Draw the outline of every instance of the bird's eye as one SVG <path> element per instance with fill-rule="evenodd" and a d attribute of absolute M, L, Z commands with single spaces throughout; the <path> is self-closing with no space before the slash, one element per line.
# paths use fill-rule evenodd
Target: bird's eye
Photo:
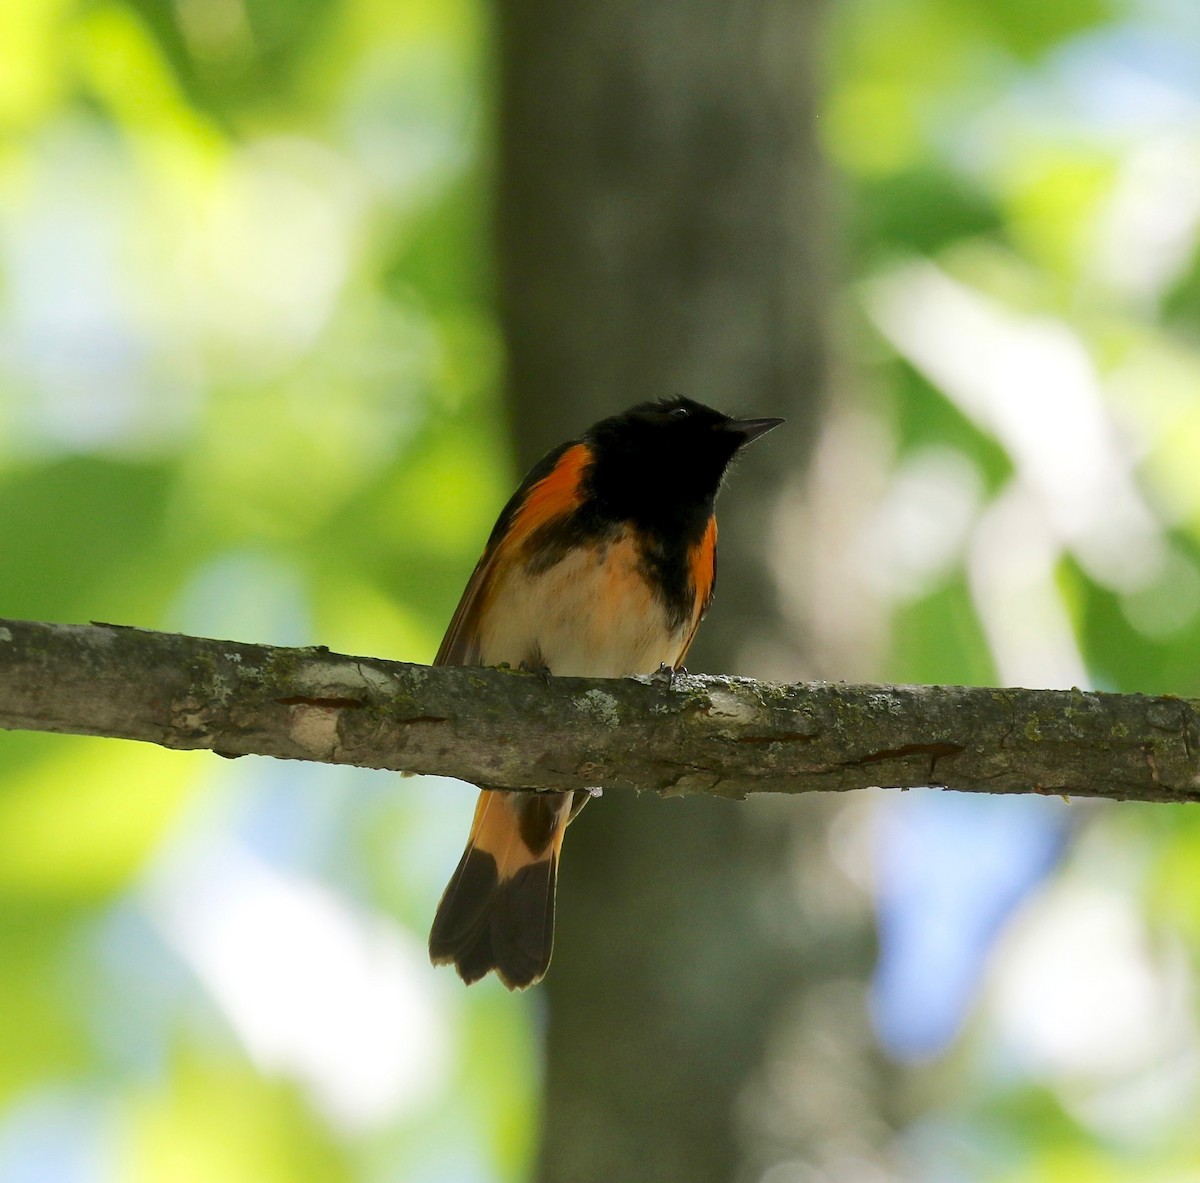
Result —
<path fill-rule="evenodd" d="M 689 413 L 687 407 L 675 407 L 670 412 L 670 416 L 676 418 L 687 417 Z"/>

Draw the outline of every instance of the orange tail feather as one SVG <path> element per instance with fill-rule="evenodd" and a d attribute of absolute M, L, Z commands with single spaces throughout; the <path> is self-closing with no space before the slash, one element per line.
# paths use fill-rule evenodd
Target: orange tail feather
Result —
<path fill-rule="evenodd" d="M 467 846 L 439 904 L 430 935 L 429 950 L 433 964 L 453 964 L 468 985 L 494 970 L 509 989 L 522 989 L 538 981 L 546 973 L 552 953 L 556 875 L 561 844 L 570 809 L 571 795 L 484 791 L 480 794 Z"/>

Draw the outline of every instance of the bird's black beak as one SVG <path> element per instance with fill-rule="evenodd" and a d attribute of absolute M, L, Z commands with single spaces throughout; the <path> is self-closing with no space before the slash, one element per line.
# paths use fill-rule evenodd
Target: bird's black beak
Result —
<path fill-rule="evenodd" d="M 730 420 L 723 425 L 725 430 L 740 437 L 739 442 L 739 447 L 745 446 L 785 421 L 781 418 L 760 418 L 752 419 Z"/>

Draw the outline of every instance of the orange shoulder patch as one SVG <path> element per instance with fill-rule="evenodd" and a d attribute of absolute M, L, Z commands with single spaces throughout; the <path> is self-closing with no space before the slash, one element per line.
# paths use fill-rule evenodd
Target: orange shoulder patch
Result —
<path fill-rule="evenodd" d="M 709 518 L 706 529 L 700 541 L 689 550 L 689 569 L 697 600 L 702 606 L 702 610 L 707 607 L 712 596 L 715 577 L 715 558 L 717 539 L 717 526 L 715 514 Z"/>
<path fill-rule="evenodd" d="M 565 451 L 549 474 L 533 485 L 513 519 L 504 543 L 505 547 L 519 547 L 541 526 L 576 509 L 583 501 L 582 478 L 592 459 L 591 449 L 581 442 Z"/>

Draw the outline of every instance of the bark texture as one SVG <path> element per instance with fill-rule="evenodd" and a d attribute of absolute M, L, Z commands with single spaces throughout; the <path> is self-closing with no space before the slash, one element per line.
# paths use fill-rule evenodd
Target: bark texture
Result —
<path fill-rule="evenodd" d="M 681 393 L 731 413 L 787 417 L 775 438 L 748 450 L 719 502 L 720 536 L 716 603 L 689 658 L 690 667 L 794 678 L 802 668 L 803 639 L 783 625 L 767 560 L 775 505 L 806 462 L 825 380 L 823 318 L 829 292 L 823 170 L 815 145 L 813 108 L 822 4 L 817 0 L 685 0 L 667 5 L 654 0 L 511 0 L 499 6 L 499 277 L 516 443 L 524 465 L 594 420 L 639 401 Z M 819 805 L 783 819 L 763 800 L 754 808 L 709 799 L 687 805 L 616 795 L 587 811 L 570 833 L 560 879 L 555 967 L 547 982 L 546 1104 L 540 1171 L 543 1183 L 757 1180 L 767 1167 L 815 1144 L 788 1113 L 781 1152 L 766 1150 L 758 1119 L 771 1105 L 746 1102 L 778 1011 L 800 984 L 831 974 L 870 972 L 869 921 L 817 920 L 814 901 L 801 905 L 792 870 L 798 853 L 826 865 Z M 618 730 L 631 754 L 647 747 L 622 726 Z M 844 1129 L 825 1125 L 818 1138 L 843 1141 Z M 745 662 L 746 647 L 773 660 Z"/>
<path fill-rule="evenodd" d="M 779 500 L 801 484 L 825 385 L 825 315 L 835 300 L 827 249 L 834 232 L 823 198 L 824 176 L 814 133 L 824 3 L 819 0 L 581 0 L 508 0 L 498 6 L 499 145 L 498 274 L 516 444 L 524 466 L 595 419 L 638 401 L 679 392 L 737 413 L 787 416 L 788 423 L 745 456 L 721 497 L 718 593 L 688 666 L 791 681 L 807 668 L 807 639 L 783 617 L 771 561 L 785 558 L 795 580 L 806 578 L 802 539 L 780 525 Z M 555 967 L 548 979 L 543 1183 L 758 1180 L 766 1176 L 847 1178 L 886 1173 L 888 1084 L 870 1033 L 864 994 L 874 959 L 871 903 L 836 864 L 827 824 L 840 805 L 831 799 L 667 802 L 612 795 L 573 826 L 564 850 Z M 843 733 L 849 747 L 822 767 L 832 774 L 886 782 L 945 778 L 949 754 L 926 728 L 879 745 L 854 720 Z M 815 751 L 799 726 L 794 740 L 764 739 L 760 759 L 790 753 L 810 769 Z M 709 769 L 673 783 L 720 788 Z M 621 725 L 630 753 L 644 752 L 645 738 Z M 824 691 L 834 712 L 856 691 Z M 1131 762 L 1148 779 L 1146 757 L 1137 751 Z M 1012 739 L 1007 720 L 989 737 Z"/>
<path fill-rule="evenodd" d="M 957 687 L 812 684 L 791 686 L 724 677 L 633 678 L 616 680 L 549 678 L 501 669 L 436 668 L 308 649 L 288 649 L 102 625 L 76 626 L 0 620 L 0 727 L 115 737 L 234 755 L 252 754 L 453 776 L 498 787 L 564 790 L 589 786 L 740 798 L 753 794 L 935 785 L 967 791 L 1048 793 L 1161 802 L 1200 801 L 1200 703 L 1171 697 Z"/>

